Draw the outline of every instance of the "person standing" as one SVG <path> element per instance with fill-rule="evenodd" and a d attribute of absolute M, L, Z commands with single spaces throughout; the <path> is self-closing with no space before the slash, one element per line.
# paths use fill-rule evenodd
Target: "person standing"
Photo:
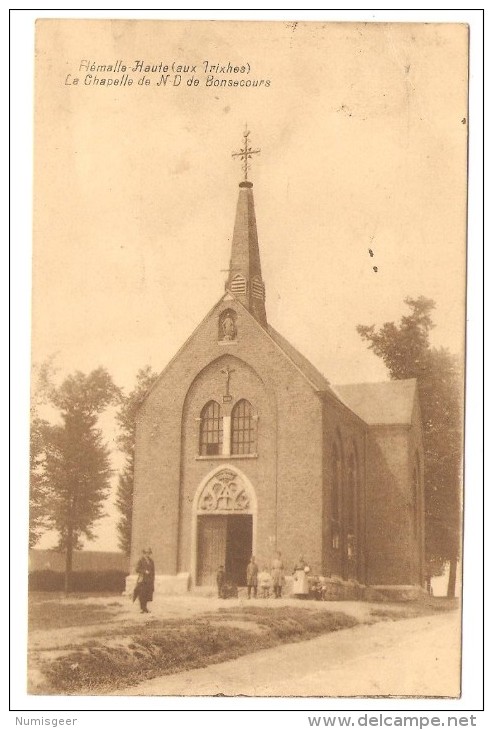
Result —
<path fill-rule="evenodd" d="M 274 594 L 275 598 L 280 598 L 282 594 L 282 587 L 284 583 L 284 566 L 281 558 L 281 554 L 278 550 L 276 556 L 272 562 L 271 571 L 272 581 L 274 590 Z"/>
<path fill-rule="evenodd" d="M 297 562 L 294 567 L 293 572 L 293 577 L 292 594 L 299 597 L 307 597 L 309 593 L 308 573 L 311 571 L 301 554 Z"/>
<path fill-rule="evenodd" d="M 304 559 L 303 555 L 300 555 L 293 569 L 293 573 L 300 570 L 303 572 L 307 564 Z"/>
<path fill-rule="evenodd" d="M 216 579 L 218 594 L 218 598 L 224 598 L 224 587 L 226 580 L 224 565 L 220 565 L 216 573 Z"/>
<path fill-rule="evenodd" d="M 134 593 L 134 601 L 137 596 L 139 599 L 141 613 L 148 613 L 147 603 L 152 601 L 154 589 L 155 571 L 154 562 L 152 558 L 152 550 L 149 548 L 143 550 L 142 555 L 138 562 L 136 569 L 138 576 L 137 584 Z"/>
<path fill-rule="evenodd" d="M 252 587 L 253 589 L 253 597 L 256 598 L 257 596 L 258 574 L 258 566 L 255 561 L 255 557 L 251 556 L 250 562 L 248 563 L 247 570 L 247 596 L 249 600 L 251 597 Z"/>
<path fill-rule="evenodd" d="M 258 575 L 258 585 L 260 589 L 260 596 L 263 598 L 267 598 L 270 596 L 270 592 L 272 584 L 272 579 L 267 566 L 264 566 L 262 571 Z"/>

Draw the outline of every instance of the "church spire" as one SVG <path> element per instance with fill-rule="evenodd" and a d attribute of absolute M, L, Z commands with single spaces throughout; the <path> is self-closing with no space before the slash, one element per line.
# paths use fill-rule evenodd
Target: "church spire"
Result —
<path fill-rule="evenodd" d="M 232 243 L 229 273 L 225 288 L 237 297 L 263 326 L 267 324 L 265 308 L 265 287 L 262 279 L 253 194 L 253 184 L 248 180 L 249 160 L 255 154 L 261 153 L 259 149 L 252 149 L 248 138 L 250 133 L 245 126 L 243 149 L 231 155 L 242 160 L 244 178 L 240 185 Z"/>

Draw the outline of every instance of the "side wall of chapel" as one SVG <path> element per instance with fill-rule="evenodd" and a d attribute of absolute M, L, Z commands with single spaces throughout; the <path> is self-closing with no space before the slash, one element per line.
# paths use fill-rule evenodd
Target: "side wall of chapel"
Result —
<path fill-rule="evenodd" d="M 366 496 L 366 438 L 367 426 L 348 409 L 336 400 L 327 396 L 325 397 L 323 438 L 324 444 L 323 475 L 323 546 L 321 571 L 326 577 L 337 576 L 345 579 L 352 578 L 362 583 L 366 583 L 366 514 L 365 510 Z M 348 539 L 350 521 L 349 511 L 352 511 L 353 539 Z M 350 498 L 351 478 L 354 484 L 353 499 Z M 339 515 L 333 514 L 336 501 L 339 508 Z"/>
<path fill-rule="evenodd" d="M 416 398 L 410 425 L 374 426 L 370 427 L 369 448 L 369 469 L 367 511 L 368 569 L 368 583 L 374 585 L 422 585 L 424 578 L 424 502 L 423 479 L 423 452 L 419 408 Z"/>

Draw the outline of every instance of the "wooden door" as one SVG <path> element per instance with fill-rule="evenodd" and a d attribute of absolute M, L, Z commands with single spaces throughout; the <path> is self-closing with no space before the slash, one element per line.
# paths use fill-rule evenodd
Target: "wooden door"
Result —
<path fill-rule="evenodd" d="M 228 517 L 225 515 L 200 515 L 197 519 L 197 585 L 215 585 L 216 581 L 216 575 L 219 565 L 225 566 L 226 558 L 227 522 Z"/>
<path fill-rule="evenodd" d="M 226 573 L 236 586 L 246 586 L 246 569 L 252 553 L 252 515 L 232 515 L 228 516 L 226 562 Z"/>

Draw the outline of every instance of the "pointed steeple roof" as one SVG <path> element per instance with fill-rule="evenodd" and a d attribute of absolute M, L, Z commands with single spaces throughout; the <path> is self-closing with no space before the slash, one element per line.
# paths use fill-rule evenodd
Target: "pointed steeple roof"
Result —
<path fill-rule="evenodd" d="M 242 157 L 245 178 L 239 185 L 239 191 L 233 235 L 229 273 L 225 288 L 241 301 L 256 319 L 266 328 L 267 324 L 265 308 L 265 288 L 262 278 L 258 240 L 253 193 L 253 184 L 247 179 L 248 167 L 248 159 L 260 150 L 253 150 L 249 145 L 248 137 L 249 132 L 245 129 L 244 138 L 244 148 L 233 156 Z"/>

